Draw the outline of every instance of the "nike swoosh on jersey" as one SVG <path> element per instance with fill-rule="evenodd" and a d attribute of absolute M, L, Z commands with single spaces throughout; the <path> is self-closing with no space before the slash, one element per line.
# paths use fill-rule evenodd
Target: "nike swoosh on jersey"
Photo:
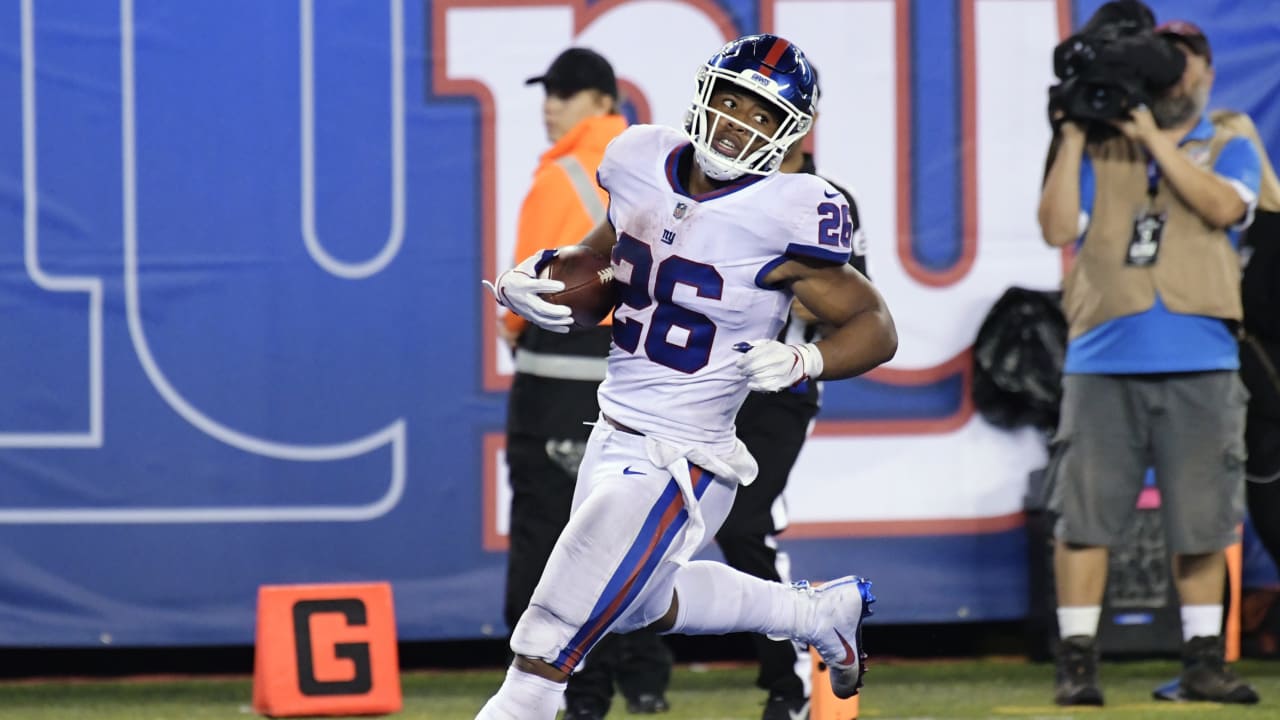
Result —
<path fill-rule="evenodd" d="M 831 192 L 823 191 L 824 197 L 829 198 L 835 198 L 840 196 L 840 192 Z"/>
<path fill-rule="evenodd" d="M 644 471 L 635 471 L 631 469 L 631 465 L 624 468 L 623 473 L 625 475 L 645 475 Z"/>

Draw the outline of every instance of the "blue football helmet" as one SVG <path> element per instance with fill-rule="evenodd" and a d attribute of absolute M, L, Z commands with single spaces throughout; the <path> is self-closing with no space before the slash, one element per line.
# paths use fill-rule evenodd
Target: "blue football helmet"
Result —
<path fill-rule="evenodd" d="M 695 157 L 701 170 L 711 178 L 722 181 L 736 179 L 744 174 L 767 175 L 776 171 L 789 148 L 810 130 L 816 110 L 819 92 L 815 73 L 801 50 L 786 40 L 770 33 L 742 37 L 727 44 L 700 69 L 697 76 L 697 93 L 686 116 L 685 129 L 695 149 Z M 783 119 L 770 138 L 752 129 L 753 137 L 763 139 L 765 144 L 752 152 L 750 142 L 733 158 L 714 149 L 711 145 L 718 123 L 732 121 L 728 116 L 710 105 L 711 97 L 718 82 L 728 82 L 747 90 L 776 106 Z"/>

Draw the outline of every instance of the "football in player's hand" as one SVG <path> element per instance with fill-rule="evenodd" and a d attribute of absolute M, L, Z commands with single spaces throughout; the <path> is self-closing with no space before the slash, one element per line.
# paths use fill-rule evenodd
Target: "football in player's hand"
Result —
<path fill-rule="evenodd" d="M 566 286 L 562 291 L 542 295 L 547 301 L 571 307 L 575 328 L 580 329 L 595 327 L 611 312 L 616 303 L 616 291 L 610 259 L 585 246 L 574 245 L 561 248 L 553 259 L 543 269 L 539 277 L 561 281 Z"/>

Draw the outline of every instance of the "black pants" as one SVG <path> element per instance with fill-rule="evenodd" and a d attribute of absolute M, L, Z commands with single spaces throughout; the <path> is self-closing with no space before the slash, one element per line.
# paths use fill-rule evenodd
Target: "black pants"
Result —
<path fill-rule="evenodd" d="M 1250 393 L 1245 437 L 1248 456 L 1247 472 L 1256 477 L 1272 477 L 1280 468 L 1280 378 L 1271 374 L 1280 364 L 1280 342 L 1263 340 L 1250 336 L 1241 345 L 1240 360 L 1241 364 L 1240 375 Z M 1247 507 L 1255 530 L 1264 547 L 1276 563 L 1280 563 L 1280 479 L 1264 483 L 1250 482 L 1246 484 Z"/>
<path fill-rule="evenodd" d="M 510 514 L 507 580 L 503 618 L 512 629 L 529 603 L 556 541 L 568 521 L 576 480 L 573 464 L 563 459 L 557 461 L 548 450 L 548 438 L 509 434 L 507 441 L 507 457 L 512 495 Z M 588 654 L 578 671 L 571 676 L 566 692 L 566 702 L 589 704 L 607 712 L 612 697 L 615 680 L 626 698 L 633 698 L 646 693 L 664 695 L 670 681 L 672 655 L 655 632 L 644 630 L 621 636 L 607 635 Z"/>
<path fill-rule="evenodd" d="M 780 581 L 776 550 L 767 540 L 777 532 L 772 513 L 773 505 L 785 488 L 788 477 L 806 438 L 809 424 L 818 411 L 816 395 L 785 393 L 772 394 L 750 393 L 736 418 L 737 433 L 759 464 L 759 474 L 752 484 L 739 488 L 732 509 L 715 537 L 728 565 L 765 580 Z M 754 633 L 751 637 L 760 661 L 757 685 L 773 696 L 795 698 L 804 697 L 803 682 L 795 673 L 797 654 L 791 641 L 774 641 Z"/>
<path fill-rule="evenodd" d="M 1254 528 L 1263 546 L 1276 563 L 1280 565 L 1280 479 L 1266 483 L 1247 482 L 1247 505 Z"/>

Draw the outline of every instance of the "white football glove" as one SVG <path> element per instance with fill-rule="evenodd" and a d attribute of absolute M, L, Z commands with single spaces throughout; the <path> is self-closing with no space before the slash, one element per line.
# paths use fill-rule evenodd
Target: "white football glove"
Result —
<path fill-rule="evenodd" d="M 740 343 L 733 348 L 745 354 L 738 359 L 737 366 L 740 373 L 748 379 L 748 386 L 752 391 L 775 392 L 788 388 L 808 378 L 817 378 L 823 370 L 823 358 L 816 345 L 809 343 L 798 345 L 785 344 L 774 340 L 757 340 L 749 343 Z"/>
<path fill-rule="evenodd" d="M 540 271 L 557 253 L 553 250 L 544 250 L 528 258 L 515 267 L 500 274 L 495 283 L 482 281 L 483 286 L 492 293 L 497 302 L 530 322 L 551 332 L 568 333 L 573 322 L 571 308 L 555 304 L 542 299 L 541 294 L 558 292 L 564 289 L 564 282 L 539 278 Z"/>

